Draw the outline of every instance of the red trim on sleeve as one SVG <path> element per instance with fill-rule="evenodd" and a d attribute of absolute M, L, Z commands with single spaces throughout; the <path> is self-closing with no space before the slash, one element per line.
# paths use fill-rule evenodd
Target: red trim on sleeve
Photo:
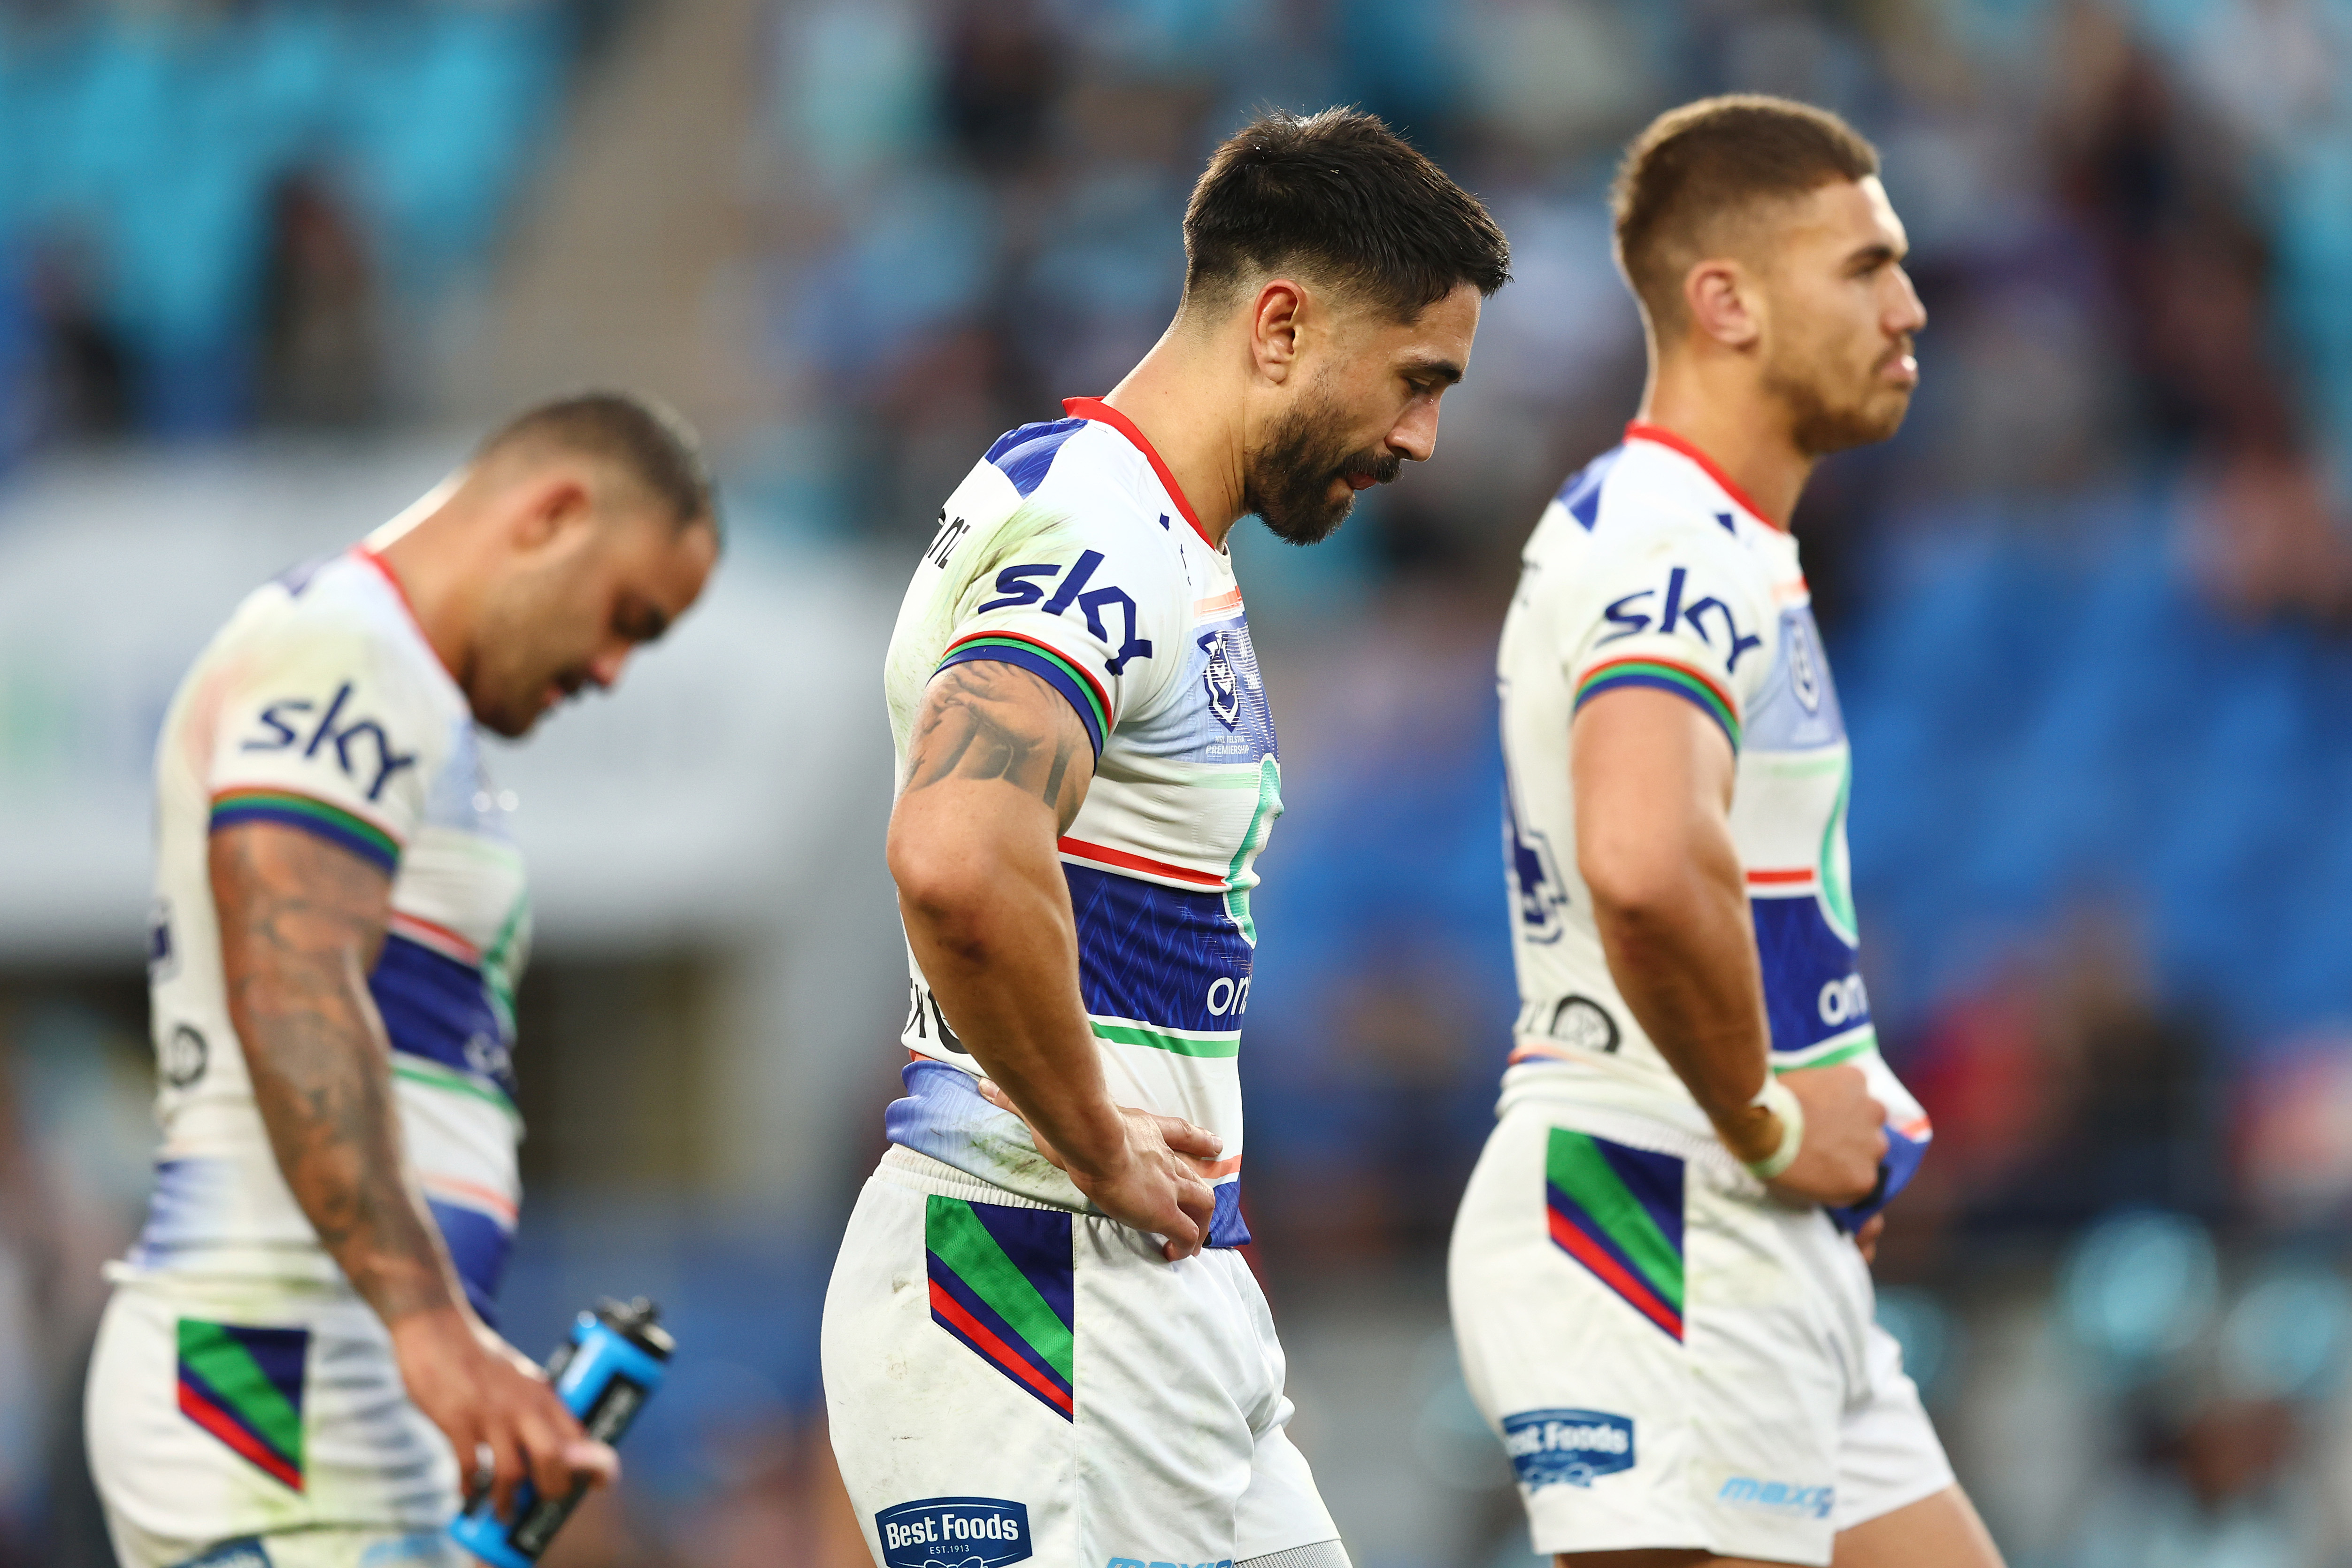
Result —
<path fill-rule="evenodd" d="M 1105 423 L 1118 430 L 1142 452 L 1183 518 L 1204 542 L 1215 547 L 1171 470 L 1144 435 L 1123 413 L 1097 397 L 1078 397 L 1063 400 L 1065 412 L 1069 416 Z"/>
<path fill-rule="evenodd" d="M 363 563 L 380 574 L 391 589 L 420 638 L 451 679 L 456 680 L 456 672 L 450 668 L 425 632 L 404 585 L 380 553 L 366 544 L 353 545 L 351 552 Z"/>
<path fill-rule="evenodd" d="M 1064 837 L 1058 840 L 1058 847 L 1064 853 L 1086 859 L 1212 888 L 1223 889 L 1226 880 L 1220 876 L 1171 864 L 1115 848 Z"/>
<path fill-rule="evenodd" d="M 1116 723 L 1116 715 L 1107 691 L 1085 663 L 1072 655 L 1041 639 L 1020 632 L 998 628 L 983 627 L 957 638 L 942 650 L 941 659 L 972 640 L 986 637 L 1003 637 L 1035 647 L 1071 668 L 1083 679 L 1100 704 L 1105 726 L 1105 745 L 1108 742 L 1109 730 Z"/>
<path fill-rule="evenodd" d="M 1664 427 L 1636 420 L 1629 423 L 1625 428 L 1626 438 L 1645 440 L 1666 447 L 1693 461 L 1738 505 L 1774 530 L 1786 532 L 1785 526 L 1771 517 L 1724 472 L 1706 452 L 1684 437 Z"/>
<path fill-rule="evenodd" d="M 1752 885 L 1796 885 L 1812 882 L 1816 873 L 1811 868 L 1789 869 L 1749 869 L 1745 874 L 1747 882 Z"/>

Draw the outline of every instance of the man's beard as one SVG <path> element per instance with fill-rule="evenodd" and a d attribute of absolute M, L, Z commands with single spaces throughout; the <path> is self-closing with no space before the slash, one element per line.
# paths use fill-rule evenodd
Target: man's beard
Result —
<path fill-rule="evenodd" d="M 1804 456 L 1814 458 L 1889 439 L 1899 428 L 1909 408 L 1907 396 L 1874 404 L 1866 389 L 1860 399 L 1842 406 L 1832 405 L 1822 395 L 1822 385 L 1829 377 L 1791 374 L 1777 366 L 1767 366 L 1763 387 L 1790 411 L 1791 439 Z M 1876 389 L 1878 372 L 1895 356 L 1911 352 L 1907 342 L 1890 349 L 1872 368 L 1868 388 Z"/>
<path fill-rule="evenodd" d="M 1328 398 L 1311 391 L 1275 424 L 1263 446 L 1244 462 L 1243 502 L 1278 538 L 1300 547 L 1319 542 L 1334 533 L 1351 510 L 1357 494 L 1352 487 L 1333 495 L 1333 487 L 1349 475 L 1366 476 L 1379 483 L 1390 482 L 1401 472 L 1402 458 L 1383 447 L 1349 452 L 1328 433 L 1343 424 L 1337 408 Z"/>

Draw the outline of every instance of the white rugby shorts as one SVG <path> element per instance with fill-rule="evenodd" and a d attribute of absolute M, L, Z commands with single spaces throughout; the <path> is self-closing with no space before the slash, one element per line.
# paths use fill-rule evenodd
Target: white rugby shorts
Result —
<path fill-rule="evenodd" d="M 382 1321 L 349 1292 L 288 1283 L 123 1272 L 102 1315 L 85 1396 L 89 1458 L 117 1555 L 124 1568 L 460 1568 L 472 1562 L 441 1533 L 459 1506 L 456 1462 L 445 1437 L 406 1399 Z"/>
<path fill-rule="evenodd" d="M 1875 1323 L 1871 1277 L 1855 1246 L 1822 1213 L 1778 1204 L 1717 1144 L 1672 1155 L 1573 1130 L 1574 1110 L 1525 1100 L 1504 1111 L 1470 1180 L 1452 1239 L 1448 1286 L 1461 1361 L 1472 1396 L 1511 1455 L 1537 1553 L 1672 1547 L 1794 1563 L 1828 1564 L 1835 1533 L 1949 1488 L 1954 1477 L 1893 1338 Z"/>
<path fill-rule="evenodd" d="M 1107 1219 L 1027 1201 L 920 1154 L 894 1146 L 863 1188 L 838 1255 L 824 1309 L 822 1358 L 832 1442 L 876 1563 L 893 1568 L 944 1563 L 997 1568 L 1031 1559 L 1055 1568 L 1243 1564 L 1259 1557 L 1345 1568 L 1337 1530 L 1286 1426 L 1285 1362 L 1265 1300 L 1244 1258 L 1225 1248 L 1170 1264 L 1154 1237 Z"/>

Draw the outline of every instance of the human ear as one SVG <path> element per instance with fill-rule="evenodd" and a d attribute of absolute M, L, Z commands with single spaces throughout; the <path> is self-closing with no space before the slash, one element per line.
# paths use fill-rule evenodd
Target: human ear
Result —
<path fill-rule="evenodd" d="M 559 474 L 545 477 L 528 489 L 513 517 L 512 540 L 520 549 L 531 552 L 544 547 L 572 528 L 587 521 L 593 514 L 593 500 L 585 485 L 575 477 Z"/>
<path fill-rule="evenodd" d="M 1251 321 L 1251 344 L 1254 363 L 1259 374 L 1272 383 L 1286 382 L 1298 358 L 1301 321 L 1307 302 L 1304 288 L 1289 279 L 1278 279 L 1265 282 L 1255 297 Z"/>
<path fill-rule="evenodd" d="M 1696 331 L 1729 348 L 1747 348 L 1760 336 L 1762 327 L 1754 281 L 1737 262 L 1727 258 L 1700 261 L 1685 276 L 1684 301 Z"/>

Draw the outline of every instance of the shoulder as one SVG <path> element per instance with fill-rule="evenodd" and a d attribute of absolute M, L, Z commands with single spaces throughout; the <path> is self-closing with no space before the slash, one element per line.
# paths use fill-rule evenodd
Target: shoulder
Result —
<path fill-rule="evenodd" d="M 1628 572 L 1640 574 L 1664 563 L 1681 563 L 1767 594 L 1772 567 L 1751 546 L 1755 525 L 1675 454 L 1645 442 L 1629 441 L 1597 457 L 1568 479 L 1548 504 L 1528 549 L 1529 563 L 1565 568 L 1547 574 L 1555 593 L 1603 586 Z"/>
<path fill-rule="evenodd" d="M 215 643 L 215 655 L 244 678 L 239 684 L 264 682 L 330 690 L 345 682 L 419 719 L 462 705 L 462 700 L 395 592 L 366 561 L 350 552 L 293 568 L 248 595 Z"/>

